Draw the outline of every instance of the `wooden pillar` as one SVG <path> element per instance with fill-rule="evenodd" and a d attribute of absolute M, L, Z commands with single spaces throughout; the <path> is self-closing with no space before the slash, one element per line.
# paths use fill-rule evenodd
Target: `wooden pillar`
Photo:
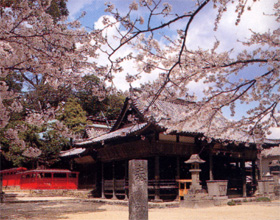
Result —
<path fill-rule="evenodd" d="M 176 179 L 180 179 L 180 158 L 181 157 L 177 156 L 176 161 Z"/>
<path fill-rule="evenodd" d="M 117 199 L 115 189 L 115 184 L 116 186 L 115 182 L 116 184 L 115 179 L 115 161 L 112 162 L 112 167 L 113 181 L 113 195 L 112 199 Z"/>
<path fill-rule="evenodd" d="M 180 158 L 181 157 L 177 156 L 176 161 L 176 179 L 179 180 L 180 178 Z M 180 200 L 180 195 L 179 197 L 180 189 L 180 184 L 178 181 L 178 193 L 176 199 L 176 200 Z"/>
<path fill-rule="evenodd" d="M 74 169 L 74 160 L 72 159 L 69 161 L 70 165 L 70 170 L 73 171 Z"/>
<path fill-rule="evenodd" d="M 257 182 L 256 179 L 256 163 L 254 159 L 252 162 L 252 182 L 254 186 Z"/>
<path fill-rule="evenodd" d="M 263 160 L 262 155 L 260 151 L 260 160 L 259 158 L 260 164 L 259 168 L 260 170 L 260 178 L 258 179 L 262 180 L 263 178 L 263 163 L 262 158 Z"/>
<path fill-rule="evenodd" d="M 155 195 L 154 200 L 157 201 L 161 201 L 160 196 L 160 171 L 159 156 L 155 156 Z"/>
<path fill-rule="evenodd" d="M 0 203 L 3 203 L 4 198 L 3 187 L 3 174 L 0 174 Z"/>
<path fill-rule="evenodd" d="M 209 157 L 209 180 L 214 180 L 213 173 L 213 156 L 212 151 L 210 148 Z"/>
<path fill-rule="evenodd" d="M 104 164 L 105 163 L 101 162 L 101 198 L 104 199 L 105 199 L 104 186 Z"/>
<path fill-rule="evenodd" d="M 247 197 L 246 186 L 246 175 L 245 166 L 245 162 L 246 161 L 242 160 L 240 165 L 242 174 L 242 184 L 243 188 L 242 186 L 243 197 Z"/>
<path fill-rule="evenodd" d="M 125 167 L 125 175 L 124 179 L 125 191 L 125 196 L 124 200 L 127 201 L 128 199 L 128 191 L 127 187 L 126 182 L 128 178 L 128 164 L 126 160 L 124 165 Z"/>

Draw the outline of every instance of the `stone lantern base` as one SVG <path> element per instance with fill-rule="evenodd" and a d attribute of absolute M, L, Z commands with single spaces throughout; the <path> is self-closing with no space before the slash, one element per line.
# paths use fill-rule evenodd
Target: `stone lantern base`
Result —
<path fill-rule="evenodd" d="M 202 192 L 191 193 L 184 196 L 184 200 L 181 200 L 180 206 L 190 208 L 201 208 L 214 206 L 214 204 L 211 199 L 206 192 L 200 191 Z"/>
<path fill-rule="evenodd" d="M 184 200 L 181 200 L 180 206 L 182 207 L 193 208 L 203 208 L 207 207 L 220 206 L 227 205 L 228 199 L 228 197 L 226 196 L 216 196 L 218 197 L 209 196 L 208 193 L 204 192 L 197 192 L 196 194 L 190 195 L 188 194 L 184 196 Z"/>

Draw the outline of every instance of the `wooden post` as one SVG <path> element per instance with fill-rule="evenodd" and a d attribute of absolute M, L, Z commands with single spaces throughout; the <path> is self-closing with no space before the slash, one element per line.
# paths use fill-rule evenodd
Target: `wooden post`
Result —
<path fill-rule="evenodd" d="M 180 158 L 181 157 L 177 156 L 176 161 L 176 179 L 180 179 Z"/>
<path fill-rule="evenodd" d="M 3 187 L 3 183 L 2 180 L 3 182 L 3 178 L 2 175 L 4 174 L 0 174 L 0 203 L 3 203 L 4 197 Z"/>
<path fill-rule="evenodd" d="M 104 164 L 105 163 L 101 162 L 101 198 L 104 199 L 105 199 L 104 186 Z"/>
<path fill-rule="evenodd" d="M 159 156 L 155 156 L 155 194 L 154 201 L 163 201 L 160 198 L 160 171 Z"/>
<path fill-rule="evenodd" d="M 254 186 L 256 183 L 256 163 L 254 159 L 252 162 L 252 182 Z"/>
<path fill-rule="evenodd" d="M 262 155 L 260 152 L 260 161 L 259 159 L 260 163 L 260 180 L 264 179 L 263 178 L 263 166 Z"/>
<path fill-rule="evenodd" d="M 180 158 L 181 157 L 177 156 L 176 161 L 176 179 L 179 180 L 180 178 Z M 179 196 L 180 192 L 180 184 L 178 181 L 178 193 L 176 199 L 176 200 L 180 200 L 180 194 Z"/>
<path fill-rule="evenodd" d="M 130 160 L 129 163 L 129 220 L 148 220 L 148 177 L 147 160 Z"/>
<path fill-rule="evenodd" d="M 128 168 L 128 164 L 126 160 L 125 163 L 125 175 L 124 179 L 125 191 L 125 196 L 124 200 L 127 201 L 128 199 L 128 189 L 126 187 L 126 182 L 127 178 L 128 174 L 127 176 L 128 169 L 126 168 Z"/>
<path fill-rule="evenodd" d="M 213 175 L 213 156 L 212 151 L 210 148 L 209 159 L 209 180 L 214 180 Z"/>
<path fill-rule="evenodd" d="M 243 197 L 247 197 L 246 182 L 246 174 L 245 167 L 245 163 L 244 158 L 241 162 L 240 167 L 241 167 L 242 177 L 242 185 L 243 187 L 242 186 Z"/>
<path fill-rule="evenodd" d="M 117 199 L 115 189 L 115 184 L 116 186 L 115 181 L 115 162 L 114 160 L 112 164 L 113 174 L 113 195 L 112 199 Z"/>

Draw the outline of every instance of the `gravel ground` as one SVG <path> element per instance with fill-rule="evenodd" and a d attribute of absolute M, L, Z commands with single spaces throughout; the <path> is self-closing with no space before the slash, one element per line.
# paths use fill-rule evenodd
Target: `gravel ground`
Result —
<path fill-rule="evenodd" d="M 5 203 L 0 204 L 0 219 L 11 220 L 55 220 L 59 219 L 76 220 L 128 220 L 128 207 L 119 205 L 110 205 L 102 203 L 97 203 L 90 201 L 76 199 L 64 201 L 59 200 L 55 201 L 27 202 Z M 173 219 L 180 220 L 280 220 L 280 201 L 268 203 L 244 203 L 241 205 L 204 208 L 192 209 L 179 207 L 175 208 L 155 208 L 149 209 L 149 220 L 169 220 Z"/>
<path fill-rule="evenodd" d="M 0 219 L 11 220 L 49 220 L 64 219 L 68 219 L 65 217 L 61 217 L 64 215 L 74 214 L 81 213 L 104 212 L 106 209 L 100 209 L 101 204 L 76 200 L 75 201 L 71 200 L 72 201 L 57 201 L 35 202 L 13 203 L 4 203 L 0 204 Z"/>

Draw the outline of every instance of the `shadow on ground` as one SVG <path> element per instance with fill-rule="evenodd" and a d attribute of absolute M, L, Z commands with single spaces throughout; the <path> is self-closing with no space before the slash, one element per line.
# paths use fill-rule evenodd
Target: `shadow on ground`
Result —
<path fill-rule="evenodd" d="M 103 204 L 92 203 L 78 200 L 72 201 L 57 201 L 39 202 L 17 203 L 4 203 L 0 204 L 0 220 L 26 220 L 24 219 L 32 220 L 49 220 L 64 219 L 68 219 L 61 216 L 68 214 L 83 212 L 83 213 L 88 212 L 101 212 L 106 210 L 99 207 Z"/>

